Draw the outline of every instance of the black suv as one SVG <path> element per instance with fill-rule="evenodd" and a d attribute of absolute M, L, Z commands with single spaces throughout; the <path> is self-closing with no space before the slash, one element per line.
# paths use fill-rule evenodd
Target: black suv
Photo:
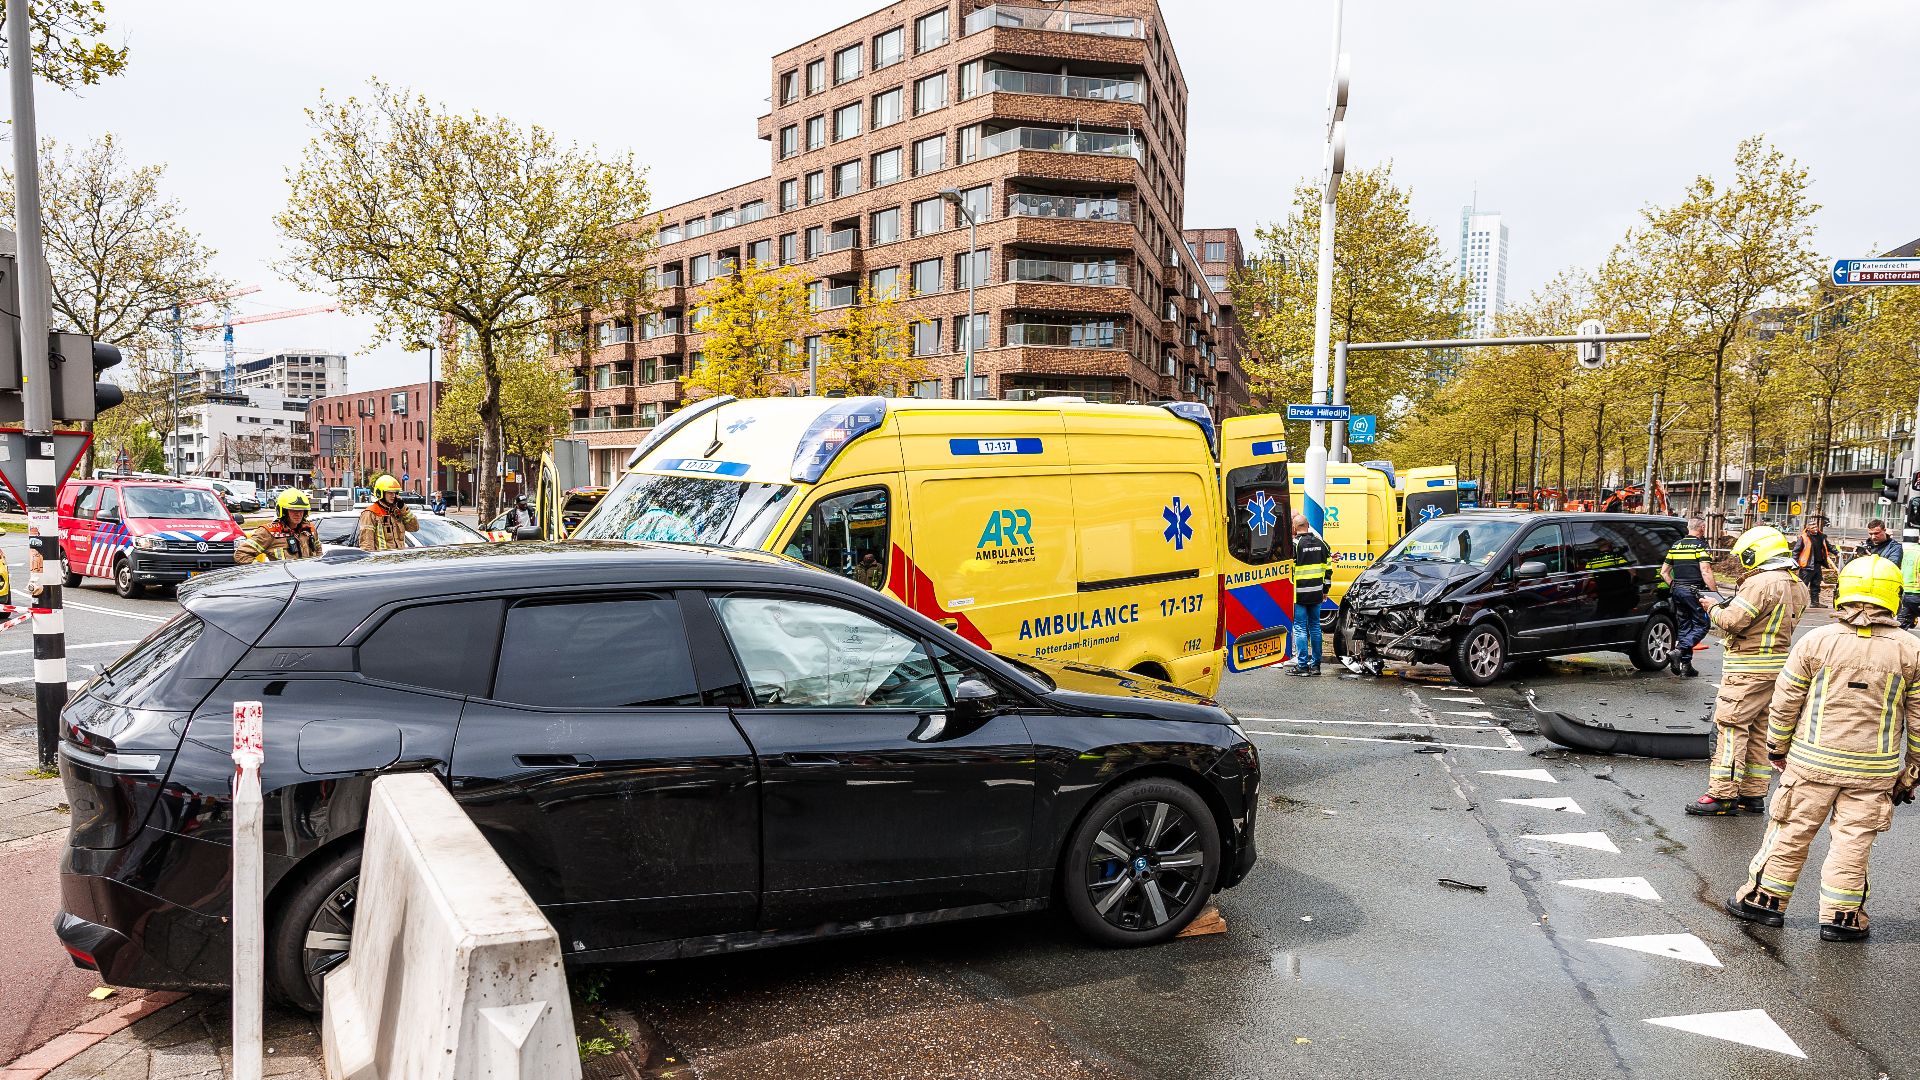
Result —
<path fill-rule="evenodd" d="M 1337 625 L 1346 657 L 1376 666 L 1379 659 L 1448 664 L 1461 685 L 1479 686 L 1493 682 L 1511 660 L 1603 649 L 1622 649 L 1642 671 L 1666 666 L 1676 641 L 1673 620 L 1659 571 L 1669 547 L 1686 534 L 1681 520 L 1640 515 L 1476 510 L 1430 520 L 1407 535 L 1354 581 L 1344 596 Z"/>
<path fill-rule="evenodd" d="M 229 977 L 231 714 L 235 700 L 264 702 L 269 981 L 278 998 L 317 1009 L 321 976 L 344 957 L 351 937 L 368 787 L 381 772 L 422 769 L 439 775 L 554 925 L 570 963 L 653 960 L 1062 905 L 1084 932 L 1109 945 L 1167 941 L 1251 867 L 1259 757 L 1232 715 L 1203 697 L 1129 673 L 997 657 L 867 588 L 775 555 L 662 545 L 584 542 L 443 548 L 244 566 L 199 579 L 181 590 L 183 612 L 85 686 L 63 714 L 62 773 L 72 813 L 56 931 L 75 961 L 117 984 L 151 987 L 219 986 Z"/>

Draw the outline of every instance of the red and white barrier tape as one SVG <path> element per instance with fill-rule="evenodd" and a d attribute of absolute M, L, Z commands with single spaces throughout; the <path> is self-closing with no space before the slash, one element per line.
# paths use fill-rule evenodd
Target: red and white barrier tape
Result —
<path fill-rule="evenodd" d="M 6 604 L 0 604 L 0 614 L 21 614 L 28 615 L 51 614 L 53 609 L 45 607 L 29 607 Z"/>
<path fill-rule="evenodd" d="M 0 632 L 28 622 L 33 618 L 32 612 L 27 614 L 20 615 L 0 623 Z"/>

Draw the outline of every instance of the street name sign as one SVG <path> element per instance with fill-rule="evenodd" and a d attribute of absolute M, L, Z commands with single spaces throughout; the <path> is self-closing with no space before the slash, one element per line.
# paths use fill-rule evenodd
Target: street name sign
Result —
<path fill-rule="evenodd" d="M 1832 283 L 1837 286 L 1882 285 L 1920 285 L 1920 258 L 1882 258 L 1878 259 L 1842 259 L 1835 262 L 1832 273 Z"/>
<path fill-rule="evenodd" d="M 1307 404 L 1291 403 L 1287 405 L 1286 416 L 1289 421 L 1305 421 L 1336 422 L 1349 420 L 1351 414 L 1349 406 L 1324 404 Z"/>

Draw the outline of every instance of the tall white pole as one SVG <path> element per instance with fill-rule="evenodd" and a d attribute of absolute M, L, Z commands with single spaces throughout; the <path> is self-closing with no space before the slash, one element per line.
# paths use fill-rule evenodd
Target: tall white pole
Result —
<path fill-rule="evenodd" d="M 1337 189 L 1344 169 L 1344 115 L 1346 92 L 1345 66 L 1340 48 L 1343 13 L 1343 0 L 1336 0 L 1332 71 L 1330 75 L 1323 194 L 1320 219 L 1313 354 L 1312 404 L 1329 404 L 1329 357 L 1331 334 L 1333 269 Z M 1313 420 L 1307 457 L 1306 514 L 1310 529 L 1324 535 L 1328 460 L 1326 423 Z"/>
<path fill-rule="evenodd" d="M 235 1080 L 260 1080 L 263 1071 L 264 919 L 264 847 L 262 798 L 259 773 L 263 762 L 263 709 L 260 701 L 234 702 L 232 757 L 236 767 L 233 782 L 232 824 L 231 950 L 231 1005 L 232 1075 Z"/>

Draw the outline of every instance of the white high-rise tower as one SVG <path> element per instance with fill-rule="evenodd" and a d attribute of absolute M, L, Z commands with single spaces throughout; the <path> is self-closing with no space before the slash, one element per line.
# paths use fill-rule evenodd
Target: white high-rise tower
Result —
<path fill-rule="evenodd" d="M 1504 312 L 1508 253 L 1508 231 L 1499 212 L 1477 210 L 1477 205 L 1462 208 L 1459 265 L 1468 282 L 1466 313 L 1471 336 L 1484 337 L 1492 333 L 1495 317 Z"/>

